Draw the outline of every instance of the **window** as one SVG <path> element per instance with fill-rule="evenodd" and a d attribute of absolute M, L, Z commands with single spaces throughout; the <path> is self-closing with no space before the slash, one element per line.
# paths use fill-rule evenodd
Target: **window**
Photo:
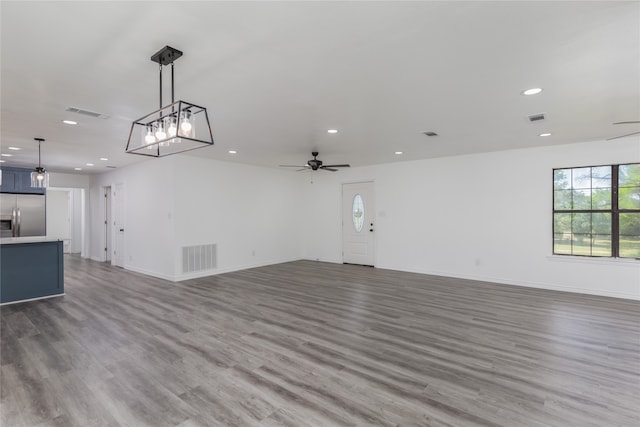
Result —
<path fill-rule="evenodd" d="M 352 218 L 355 231 L 359 233 L 362 230 L 364 221 L 364 205 L 363 200 L 360 194 L 356 194 L 353 201 L 352 206 Z"/>
<path fill-rule="evenodd" d="M 554 169 L 553 174 L 554 187 L 553 196 L 553 254 L 572 255 L 598 257 L 615 257 L 640 259 L 640 164 L 625 164 L 574 168 Z"/>

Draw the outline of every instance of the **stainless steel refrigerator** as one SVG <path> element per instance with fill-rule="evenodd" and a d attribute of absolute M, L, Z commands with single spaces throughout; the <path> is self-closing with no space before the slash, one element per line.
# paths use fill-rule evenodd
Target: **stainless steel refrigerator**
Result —
<path fill-rule="evenodd" d="M 45 195 L 17 194 L 6 194 L 0 194 L 0 237 L 46 236 Z"/>

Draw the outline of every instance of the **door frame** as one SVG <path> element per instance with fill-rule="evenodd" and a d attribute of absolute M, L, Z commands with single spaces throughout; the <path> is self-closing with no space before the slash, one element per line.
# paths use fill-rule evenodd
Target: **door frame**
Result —
<path fill-rule="evenodd" d="M 110 262 L 112 259 L 111 254 L 113 242 L 113 229 L 111 221 L 113 216 L 112 207 L 112 197 L 111 193 L 112 189 L 111 185 L 102 186 L 103 215 L 104 232 L 101 239 L 102 243 L 101 248 L 103 248 L 101 258 L 104 262 Z"/>
<path fill-rule="evenodd" d="M 121 227 L 126 228 L 124 223 L 126 214 L 125 207 L 125 199 L 126 191 L 124 182 L 120 182 L 110 186 L 111 188 L 111 219 L 112 225 L 111 240 L 112 248 L 111 265 L 124 268 L 126 261 L 125 254 L 126 256 L 126 245 L 124 235 L 121 244 L 122 247 L 118 247 L 117 228 L 116 220 L 117 210 L 121 209 L 122 218 L 121 219 L 123 223 Z M 121 265 L 117 264 L 117 258 L 114 254 L 116 250 L 122 254 Z M 119 188 L 121 195 L 116 194 Z"/>
<path fill-rule="evenodd" d="M 374 231 L 377 226 L 376 204 L 375 189 L 375 179 L 358 179 L 356 180 L 352 180 L 342 181 L 340 185 L 341 195 L 340 199 L 341 199 L 340 207 L 341 211 L 341 253 L 342 263 L 344 264 L 344 230 L 347 220 L 344 216 L 345 207 L 344 206 L 344 185 L 355 184 L 371 184 L 371 198 L 370 202 L 373 204 L 374 208 L 372 215 L 374 226 Z M 377 239 L 375 230 L 372 237 L 372 263 L 371 267 L 375 268 L 377 263 Z"/>

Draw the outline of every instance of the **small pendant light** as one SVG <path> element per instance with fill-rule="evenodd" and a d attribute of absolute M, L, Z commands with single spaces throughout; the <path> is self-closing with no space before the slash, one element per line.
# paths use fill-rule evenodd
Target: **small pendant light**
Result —
<path fill-rule="evenodd" d="M 49 185 L 49 173 L 41 165 L 41 143 L 45 141 L 43 138 L 34 138 L 38 143 L 38 154 L 39 152 L 38 161 L 38 165 L 32 173 L 31 171 L 31 187 L 36 188 L 47 188 Z"/>

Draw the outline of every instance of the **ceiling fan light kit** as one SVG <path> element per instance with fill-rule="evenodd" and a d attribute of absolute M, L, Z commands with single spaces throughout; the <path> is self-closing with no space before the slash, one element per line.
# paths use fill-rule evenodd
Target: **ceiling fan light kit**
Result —
<path fill-rule="evenodd" d="M 302 167 L 298 165 L 280 165 L 280 167 L 292 167 L 299 168 L 298 171 L 308 170 L 310 169 L 314 171 L 318 170 L 322 170 L 335 172 L 339 170 L 335 168 L 351 167 L 349 164 L 323 165 L 323 161 L 316 159 L 320 152 L 314 151 L 312 153 L 313 159 L 308 160 L 306 164 Z"/>
<path fill-rule="evenodd" d="M 159 64 L 159 109 L 148 114 L 133 122 L 131 128 L 126 148 L 127 153 L 156 157 L 161 157 L 214 145 L 208 114 L 206 108 L 182 100 L 174 101 L 174 61 L 183 56 L 182 52 L 169 46 L 165 46 L 151 57 L 152 61 Z M 171 65 L 171 104 L 164 106 L 162 104 L 163 87 L 162 82 L 163 66 Z"/>

